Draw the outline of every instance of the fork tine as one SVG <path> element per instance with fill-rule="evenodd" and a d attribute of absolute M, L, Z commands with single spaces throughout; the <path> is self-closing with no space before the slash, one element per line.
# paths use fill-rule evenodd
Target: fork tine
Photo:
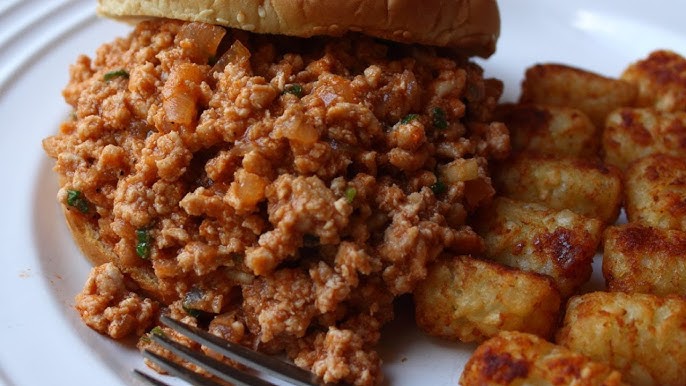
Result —
<path fill-rule="evenodd" d="M 150 385 L 155 386 L 169 386 L 169 385 L 143 372 L 137 369 L 134 369 L 133 372 L 137 377 L 138 378 L 143 381 Z"/>
<path fill-rule="evenodd" d="M 183 366 L 146 349 L 142 353 L 143 356 L 158 365 L 163 369 L 171 374 L 188 382 L 194 385 L 201 386 L 223 386 L 216 382 L 215 382 L 208 378 L 200 375 L 188 369 Z"/>
<path fill-rule="evenodd" d="M 160 318 L 162 323 L 215 351 L 225 356 L 252 368 L 269 374 L 277 378 L 299 386 L 320 386 L 313 374 L 296 366 L 273 357 L 268 356 L 240 345 L 229 342 L 200 329 L 175 320 L 163 314 Z"/>
<path fill-rule="evenodd" d="M 275 386 L 271 383 L 263 380 L 255 376 L 239 370 L 235 368 L 189 348 L 178 343 L 161 334 L 151 334 L 151 339 L 176 355 L 203 368 L 219 378 L 238 386 Z"/>

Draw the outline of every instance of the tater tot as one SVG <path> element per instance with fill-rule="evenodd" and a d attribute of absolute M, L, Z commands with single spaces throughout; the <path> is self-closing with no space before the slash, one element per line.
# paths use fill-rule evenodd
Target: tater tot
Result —
<path fill-rule="evenodd" d="M 609 290 L 631 293 L 636 292 L 663 295 L 673 294 L 686 295 L 686 232 L 682 231 L 661 229 L 635 223 L 609 227 L 605 232 L 602 271 Z"/>
<path fill-rule="evenodd" d="M 621 106 L 633 106 L 637 93 L 637 87 L 633 84 L 623 80 L 610 78 L 581 69 L 559 64 L 538 64 L 527 69 L 522 86 L 521 103 L 542 104 L 577 108 L 585 112 L 597 127 L 602 127 L 609 112 Z"/>
<path fill-rule="evenodd" d="M 513 153 L 525 151 L 558 156 L 597 157 L 600 149 L 600 132 L 583 111 L 573 108 L 538 105 L 504 104 L 498 107 L 496 111 L 496 119 L 505 123 L 510 132 L 510 140 Z"/>
<path fill-rule="evenodd" d="M 626 182 L 625 194 L 627 218 L 632 222 L 642 222 L 655 227 L 666 229 L 676 229 L 686 231 L 686 158 L 677 157 L 661 154 L 656 154 L 636 161 L 627 171 L 625 176 Z"/>
<path fill-rule="evenodd" d="M 514 269 L 496 263 L 473 258 L 468 256 L 458 256 L 438 261 L 429 268 L 427 277 L 414 292 L 415 314 L 417 325 L 428 334 L 444 338 L 466 342 L 482 341 L 502 331 L 524 331 L 544 337 L 550 337 L 556 327 L 561 300 L 559 292 L 553 282 L 546 276 Z"/>
<path fill-rule="evenodd" d="M 624 385 L 621 379 L 621 374 L 606 364 L 595 362 L 580 354 L 558 345 L 553 344 L 535 335 L 518 332 L 502 332 L 496 336 L 482 343 L 475 351 L 465 366 L 460 379 L 459 384 L 463 386 L 492 385 L 490 386 L 509 385 L 565 386 L 570 385 L 599 386 Z"/>
<path fill-rule="evenodd" d="M 604 362 L 621 372 L 624 380 L 633 385 L 684 385 L 686 381 L 686 298 L 676 296 L 662 297 L 648 294 L 613 292 L 595 292 L 571 298 L 568 304 L 563 326 L 558 333 L 557 342 L 596 361 Z"/>
<path fill-rule="evenodd" d="M 635 160 L 652 154 L 663 153 L 677 156 L 686 155 L 686 112 L 665 113 L 650 109 L 623 108 L 612 112 L 608 117 L 602 137 L 602 145 L 606 163 L 614 165 L 624 170 Z"/>
<path fill-rule="evenodd" d="M 621 172 L 614 167 L 607 167 L 598 161 L 570 157 L 560 158 L 522 153 L 496 165 L 493 171 L 493 177 L 497 192 L 504 196 L 523 201 L 540 203 L 550 208 L 559 210 L 568 209 L 588 217 L 598 218 L 607 223 L 612 223 L 617 219 L 621 205 L 622 185 Z"/>
<path fill-rule="evenodd" d="M 600 220 L 588 218 L 568 210 L 553 210 L 539 204 L 527 203 L 499 197 L 489 206 L 479 211 L 475 217 L 475 229 L 484 239 L 486 248 L 485 257 L 505 265 L 550 276 L 558 287 L 563 297 L 569 297 L 578 288 L 590 278 L 592 271 L 592 262 L 602 235 L 603 224 Z"/>
<path fill-rule="evenodd" d="M 686 58 L 674 52 L 666 50 L 658 50 L 653 52 L 646 58 L 630 65 L 621 75 L 621 79 L 636 84 L 638 88 L 637 106 L 651 107 L 663 111 L 686 111 Z"/>

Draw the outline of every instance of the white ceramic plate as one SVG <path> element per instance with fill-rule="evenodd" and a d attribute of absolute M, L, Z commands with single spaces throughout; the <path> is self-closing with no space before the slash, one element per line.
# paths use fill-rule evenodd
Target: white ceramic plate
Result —
<path fill-rule="evenodd" d="M 0 0 L 0 170 L 4 187 L 0 188 L 0 260 L 0 385 L 108 385 L 137 384 L 129 370 L 143 366 L 137 352 L 103 337 L 84 326 L 73 308 L 73 297 L 81 289 L 90 267 L 73 244 L 55 200 L 57 181 L 51 170 L 52 162 L 41 150 L 41 139 L 55 132 L 59 124 L 70 112 L 60 93 L 68 78 L 68 67 L 80 53 L 92 54 L 98 45 L 130 31 L 128 26 L 94 17 L 95 0 L 58 1 L 54 0 Z M 630 0 L 555 2 L 544 0 L 501 0 L 503 26 L 497 54 L 482 63 L 488 76 L 500 78 L 506 82 L 505 100 L 512 101 L 517 98 L 524 68 L 538 62 L 559 62 L 571 64 L 616 77 L 626 65 L 658 48 L 670 48 L 686 55 L 686 29 L 681 19 L 686 12 L 686 4 L 680 0 L 656 2 Z M 385 330 L 381 349 L 389 385 L 455 385 L 473 346 L 444 342 L 426 337 L 412 328 L 411 316 L 402 316 Z M 597 267 L 593 282 L 601 286 Z"/>

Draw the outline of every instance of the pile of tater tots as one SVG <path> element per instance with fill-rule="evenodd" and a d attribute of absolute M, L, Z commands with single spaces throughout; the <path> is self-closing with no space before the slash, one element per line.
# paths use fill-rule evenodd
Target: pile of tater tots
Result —
<path fill-rule="evenodd" d="M 481 256 L 460 256 L 438 262 L 431 267 L 427 278 L 414 293 L 416 323 L 429 334 L 450 339 L 480 344 L 464 368 L 460 381 L 461 385 L 686 385 L 686 59 L 675 52 L 659 50 L 628 66 L 618 79 L 609 78 L 581 69 L 559 64 L 538 64 L 527 69 L 518 103 L 500 105 L 496 115 L 510 129 L 512 153 L 509 158 L 492 166 L 492 177 L 499 196 L 476 216 L 475 230 L 485 239 L 485 253 Z M 594 257 L 601 260 L 605 285 L 589 285 Z"/>

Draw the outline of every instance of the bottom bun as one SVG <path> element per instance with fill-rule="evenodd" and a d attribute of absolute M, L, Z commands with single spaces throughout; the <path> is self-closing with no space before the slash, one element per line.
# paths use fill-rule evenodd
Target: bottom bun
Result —
<path fill-rule="evenodd" d="M 100 265 L 109 262 L 115 262 L 117 258 L 116 254 L 109 248 L 105 244 L 100 241 L 98 231 L 90 222 L 87 218 L 70 209 L 66 206 L 62 205 L 63 210 L 68 227 L 76 243 L 82 252 L 90 261 L 94 265 Z"/>
<path fill-rule="evenodd" d="M 75 242 L 85 257 L 95 266 L 101 265 L 108 262 L 112 262 L 130 279 L 129 284 L 131 290 L 139 291 L 150 297 L 164 302 L 167 299 L 174 296 L 174 294 L 167 294 L 160 290 L 157 278 L 152 268 L 148 266 L 132 267 L 119 265 L 119 258 L 112 248 L 105 243 L 101 241 L 98 230 L 93 222 L 87 217 L 80 214 L 62 204 L 63 210 L 68 227 Z"/>

